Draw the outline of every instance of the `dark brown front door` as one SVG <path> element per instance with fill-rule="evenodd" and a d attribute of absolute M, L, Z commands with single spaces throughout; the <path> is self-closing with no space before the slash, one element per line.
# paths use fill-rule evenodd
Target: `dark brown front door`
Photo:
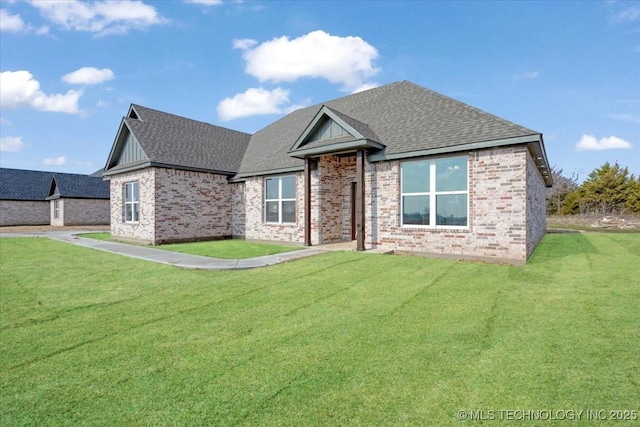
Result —
<path fill-rule="evenodd" d="M 354 240 L 356 239 L 356 182 L 351 182 L 350 204 L 351 212 L 351 239 Z"/>

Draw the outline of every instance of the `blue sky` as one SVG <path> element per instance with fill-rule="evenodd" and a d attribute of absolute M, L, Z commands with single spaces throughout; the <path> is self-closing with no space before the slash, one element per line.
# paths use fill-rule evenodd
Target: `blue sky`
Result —
<path fill-rule="evenodd" d="M 356 91 L 401 80 L 411 81 L 544 134 L 549 163 L 584 176 L 605 161 L 618 162 L 640 175 L 640 2 L 611 1 L 565 2 L 347 2 L 206 1 L 25 1 L 1 1 L 0 6 L 0 166 L 5 167 L 89 174 L 104 165 L 122 117 L 132 103 L 247 132 L 255 132 L 293 109 L 333 99 Z"/>

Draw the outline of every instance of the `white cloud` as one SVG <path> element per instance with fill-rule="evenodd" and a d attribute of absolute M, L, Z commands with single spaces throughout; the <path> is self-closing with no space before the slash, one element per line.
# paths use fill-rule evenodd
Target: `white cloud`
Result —
<path fill-rule="evenodd" d="M 0 117 L 0 125 L 5 126 L 10 126 L 12 124 L 10 120 L 3 118 L 5 117 Z"/>
<path fill-rule="evenodd" d="M 371 89 L 378 87 L 378 84 L 372 83 L 365 83 L 354 89 L 351 93 L 356 93 Z"/>
<path fill-rule="evenodd" d="M 529 72 L 524 72 L 520 74 L 515 76 L 514 78 L 518 80 L 529 79 L 536 79 L 539 75 L 540 74 L 539 71 L 527 71 Z"/>
<path fill-rule="evenodd" d="M 60 157 L 50 158 L 52 157 L 46 158 L 42 161 L 45 165 L 49 165 L 60 166 L 65 164 L 66 162 L 66 157 L 64 156 L 58 156 Z"/>
<path fill-rule="evenodd" d="M 64 75 L 61 80 L 71 84 L 82 84 L 91 85 L 101 83 L 106 81 L 113 80 L 115 76 L 112 70 L 107 68 L 102 69 L 98 69 L 94 67 L 83 67 L 71 73 Z"/>
<path fill-rule="evenodd" d="M 234 49 L 239 49 L 244 50 L 248 49 L 252 47 L 258 43 L 256 40 L 250 39 L 235 39 L 232 41 L 232 45 Z"/>
<path fill-rule="evenodd" d="M 186 2 L 184 3 L 198 4 L 208 6 L 215 6 L 220 5 L 222 4 L 222 0 L 183 0 Z"/>
<path fill-rule="evenodd" d="M 20 32 L 25 29 L 25 25 L 20 15 L 10 15 L 5 9 L 0 9 L 0 31 L 15 32 Z"/>
<path fill-rule="evenodd" d="M 0 9 L 0 31 L 11 32 L 17 33 L 22 32 L 26 33 L 33 32 L 37 35 L 43 35 L 48 33 L 49 29 L 46 25 L 39 28 L 35 28 L 29 24 L 25 24 L 20 15 L 12 15 L 4 9 Z"/>
<path fill-rule="evenodd" d="M 632 144 L 620 138 L 613 136 L 603 138 L 598 141 L 594 135 L 583 134 L 581 138 L 576 145 L 576 151 L 598 151 L 616 149 L 628 149 L 632 148 Z"/>
<path fill-rule="evenodd" d="M 33 0 L 31 4 L 38 9 L 45 18 L 69 30 L 85 31 L 96 33 L 100 35 L 113 34 L 123 34 L 132 29 L 143 29 L 156 24 L 167 22 L 157 11 L 154 7 L 137 0 L 126 1 L 122 0 L 114 1 L 105 1 L 83 2 L 77 0 L 61 1 L 37 1 Z"/>
<path fill-rule="evenodd" d="M 237 94 L 231 98 L 226 98 L 219 103 L 217 107 L 218 114 L 221 120 L 228 121 L 238 118 L 256 115 L 274 114 L 287 112 L 290 107 L 285 107 L 289 102 L 289 91 L 278 87 L 272 91 L 261 88 L 249 88 L 243 93 Z"/>
<path fill-rule="evenodd" d="M 24 144 L 21 137 L 5 137 L 0 139 L 0 151 L 5 152 L 15 152 L 19 151 L 23 148 Z"/>
<path fill-rule="evenodd" d="M 349 36 L 345 37 L 333 36 L 323 31 L 318 30 L 294 39 L 284 36 L 264 42 L 256 46 L 251 39 L 239 40 L 234 40 L 234 47 L 243 50 L 243 58 L 246 63 L 245 72 L 257 78 L 262 82 L 266 81 L 279 82 L 293 82 L 303 77 L 318 78 L 323 78 L 332 83 L 342 84 L 344 91 L 352 91 L 365 83 L 380 70 L 373 66 L 373 62 L 378 56 L 378 50 L 359 37 Z"/>
<path fill-rule="evenodd" d="M 26 71 L 5 71 L 0 74 L 0 108 L 4 109 L 19 108 L 24 106 L 33 108 L 41 111 L 71 113 L 79 113 L 78 103 L 79 99 L 83 92 L 78 90 L 70 90 L 64 94 L 54 94 L 48 95 L 41 91 L 39 82 L 33 78 L 30 72 Z"/>

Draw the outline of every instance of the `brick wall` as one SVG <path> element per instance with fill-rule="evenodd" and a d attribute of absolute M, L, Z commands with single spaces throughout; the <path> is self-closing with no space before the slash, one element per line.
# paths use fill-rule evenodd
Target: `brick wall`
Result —
<path fill-rule="evenodd" d="M 367 189 L 366 232 L 366 246 L 381 247 L 401 251 L 413 251 L 495 259 L 524 264 L 527 255 L 526 190 L 527 149 L 523 146 L 469 152 L 469 206 L 468 227 L 464 229 L 447 228 L 437 229 L 401 227 L 400 214 L 400 162 L 391 162 L 367 164 L 365 184 Z"/>
<path fill-rule="evenodd" d="M 31 225 L 50 225 L 50 220 L 49 201 L 22 201 L 0 200 L 0 226 Z"/>
<path fill-rule="evenodd" d="M 230 184 L 231 200 L 231 229 L 233 237 L 244 238 L 246 233 L 245 230 L 246 219 L 245 194 L 245 182 Z"/>
<path fill-rule="evenodd" d="M 527 207 L 526 211 L 527 223 L 527 229 L 526 252 L 527 259 L 533 253 L 546 232 L 546 189 L 542 175 L 535 164 L 534 160 L 529 152 L 527 152 Z"/>
<path fill-rule="evenodd" d="M 264 220 L 264 177 L 256 177 L 248 178 L 245 183 L 245 216 L 246 220 L 245 227 L 245 238 L 253 240 L 269 240 L 274 241 L 304 243 L 304 177 L 302 172 L 293 173 L 296 177 L 296 223 L 277 224 L 267 223 Z"/>
<path fill-rule="evenodd" d="M 110 217 L 111 233 L 112 237 L 136 240 L 149 243 L 155 243 L 156 239 L 155 230 L 155 190 L 156 168 L 148 168 L 143 170 L 111 176 L 110 179 Z M 140 214 L 138 223 L 124 223 L 124 183 L 138 181 L 139 183 L 140 204 L 139 208 Z"/>
<path fill-rule="evenodd" d="M 55 200 L 50 200 L 50 211 L 51 225 L 61 226 L 70 225 L 105 225 L 109 224 L 110 218 L 110 213 L 109 200 L 101 199 L 75 199 L 63 198 L 57 200 L 59 204 L 59 218 L 54 218 L 54 208 Z"/>
<path fill-rule="evenodd" d="M 318 188 L 317 199 L 312 202 L 312 208 L 316 208 L 316 219 L 319 215 L 319 233 L 318 238 L 321 243 L 327 243 L 351 240 L 351 183 L 356 181 L 355 156 L 346 157 L 324 156 L 319 159 L 317 173 L 311 179 L 318 181 L 316 188 Z"/>
<path fill-rule="evenodd" d="M 232 235 L 231 216 L 232 188 L 224 175 L 159 168 L 155 168 L 155 215 L 156 221 L 155 228 L 155 243 L 161 243 L 180 240 L 205 239 L 227 237 Z"/>
<path fill-rule="evenodd" d="M 468 225 L 465 229 L 401 227 L 400 212 L 400 162 L 365 163 L 365 194 L 366 248 L 379 247 L 400 251 L 414 251 L 524 263 L 542 237 L 546 227 L 544 187 L 542 179 L 525 145 L 469 152 L 469 202 Z M 175 240 L 230 236 L 241 236 L 247 239 L 299 243 L 304 242 L 304 177 L 302 172 L 296 172 L 296 222 L 291 224 L 272 224 L 264 222 L 264 177 L 250 177 L 243 183 L 228 184 L 225 176 L 211 174 L 150 168 L 142 171 L 119 175 L 111 178 L 111 229 L 114 236 L 158 243 Z M 355 159 L 351 157 L 324 156 L 319 160 L 317 168 L 311 172 L 311 234 L 312 244 L 351 239 L 351 183 L 355 181 Z M 136 180 L 140 181 L 140 224 L 125 224 L 123 220 L 123 183 Z"/>
<path fill-rule="evenodd" d="M 215 174 L 160 168 L 148 168 L 143 170 L 114 176 L 111 179 L 111 232 L 114 237 L 137 240 L 158 244 L 174 241 L 218 238 L 231 236 L 231 214 L 232 186 L 228 184 L 226 176 Z M 124 223 L 123 187 L 124 183 L 138 180 L 140 188 L 140 216 L 138 224 Z"/>

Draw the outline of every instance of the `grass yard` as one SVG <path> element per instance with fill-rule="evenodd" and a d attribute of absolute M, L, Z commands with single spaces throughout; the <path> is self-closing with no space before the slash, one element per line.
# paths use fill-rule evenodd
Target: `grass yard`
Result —
<path fill-rule="evenodd" d="M 520 267 L 349 252 L 335 252 L 256 270 L 217 272 L 182 270 L 39 238 L 0 239 L 0 425 L 328 425 L 471 425 L 479 421 L 458 419 L 459 410 L 493 412 L 498 422 L 501 410 L 638 411 L 640 404 L 640 234 L 575 234 L 548 234 L 526 267 Z M 601 425 L 585 416 L 576 425 Z M 637 426 L 639 420 L 611 424 Z M 523 424 L 549 426 L 549 420 Z"/>
<path fill-rule="evenodd" d="M 204 256 L 225 259 L 244 259 L 269 255 L 274 255 L 282 253 L 300 250 L 300 246 L 292 246 L 251 242 L 243 240 L 233 239 L 227 240 L 206 241 L 189 243 L 167 244 L 156 246 L 154 248 L 171 251 Z M 86 233 L 79 236 L 107 241 L 111 241 L 110 233 Z"/>

